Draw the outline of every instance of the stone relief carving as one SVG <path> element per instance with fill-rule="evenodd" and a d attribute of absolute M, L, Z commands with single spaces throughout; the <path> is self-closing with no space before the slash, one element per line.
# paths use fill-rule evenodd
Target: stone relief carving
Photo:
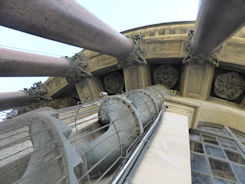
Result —
<path fill-rule="evenodd" d="M 32 87 L 28 89 L 26 88 L 23 89 L 23 90 L 27 95 L 27 96 L 31 102 L 31 103 L 22 107 L 15 108 L 10 111 L 7 115 L 7 119 L 9 119 L 21 114 L 37 109 L 43 107 L 51 107 L 57 109 L 67 107 L 71 105 L 76 105 L 76 100 L 67 98 L 61 99 L 52 99 L 49 95 L 48 97 L 48 93 L 44 86 L 43 86 L 41 80 L 40 82 L 34 83 Z"/>
<path fill-rule="evenodd" d="M 66 78 L 68 82 L 80 82 L 83 77 L 87 77 L 92 76 L 92 73 L 88 71 L 87 66 L 88 68 L 87 59 L 84 57 L 83 52 L 84 51 L 80 51 L 73 56 L 69 58 L 67 57 L 65 57 L 69 62 L 71 66 L 72 70 L 70 71 L 72 75 L 72 77 Z"/>
<path fill-rule="evenodd" d="M 215 79 L 214 84 L 214 91 L 217 96 L 223 98 L 227 100 L 234 100 L 241 96 L 244 90 L 245 82 L 237 72 L 228 72 L 217 76 Z"/>
<path fill-rule="evenodd" d="M 9 119 L 10 119 L 17 116 L 36 109 L 44 107 L 50 107 L 55 109 L 59 109 L 71 106 L 77 105 L 77 101 L 75 99 L 69 98 L 63 98 L 61 99 L 56 99 L 47 101 L 43 101 L 39 103 L 35 103 L 29 104 L 25 106 L 12 109 L 8 114 L 7 112 L 6 118 Z"/>
<path fill-rule="evenodd" d="M 160 84 L 166 86 L 164 87 L 170 88 L 170 89 L 174 87 L 177 82 L 179 78 L 179 74 L 176 68 L 173 66 L 169 64 L 164 64 L 158 67 L 153 70 L 153 79 L 156 84 Z"/>
<path fill-rule="evenodd" d="M 187 56 L 183 59 L 183 63 L 191 62 L 198 63 L 202 64 L 203 63 L 207 62 L 212 64 L 216 66 L 217 68 L 219 65 L 219 61 L 216 54 L 214 54 L 210 56 L 202 56 L 195 53 L 192 48 L 191 41 L 194 34 L 194 32 L 195 31 L 191 30 L 190 31 L 188 34 L 189 38 L 186 45 Z M 221 48 L 217 51 L 218 52 Z"/>
<path fill-rule="evenodd" d="M 40 82 L 34 83 L 32 87 L 28 89 L 27 88 L 23 88 L 25 89 L 23 90 L 32 101 L 48 101 L 52 99 L 47 95 L 47 91 L 46 90 L 43 86 L 41 80 Z"/>
<path fill-rule="evenodd" d="M 137 34 L 139 35 L 135 35 L 130 38 L 133 42 L 134 44 L 133 49 L 129 55 L 125 58 L 118 58 L 118 68 L 120 69 L 125 67 L 130 66 L 134 64 L 147 64 L 147 61 L 145 59 L 142 55 L 144 52 L 141 46 L 141 40 L 143 39 L 143 35 L 141 34 Z"/>
<path fill-rule="evenodd" d="M 105 91 L 111 94 L 119 94 L 123 92 L 124 86 L 124 79 L 121 73 L 119 72 L 113 72 L 104 76 L 104 87 Z"/>

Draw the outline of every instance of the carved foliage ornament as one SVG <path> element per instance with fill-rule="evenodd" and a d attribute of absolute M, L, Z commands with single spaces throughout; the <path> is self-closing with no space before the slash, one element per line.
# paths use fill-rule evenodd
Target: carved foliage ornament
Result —
<path fill-rule="evenodd" d="M 27 95 L 29 103 L 28 104 L 28 105 L 11 110 L 11 112 L 6 115 L 7 119 L 11 118 L 29 111 L 42 107 L 46 107 L 47 105 L 52 99 L 49 95 L 48 97 L 48 93 L 45 87 L 43 86 L 41 80 L 40 82 L 34 83 L 32 87 L 28 89 L 26 88 L 25 87 L 22 91 Z"/>
<path fill-rule="evenodd" d="M 13 109 L 6 115 L 7 120 L 17 116 L 30 111 L 43 107 L 50 107 L 56 109 L 64 108 L 67 107 L 75 105 L 77 105 L 77 101 L 73 99 L 67 98 L 63 98 L 65 99 L 57 99 L 48 101 L 44 101 L 41 103 L 35 103 L 31 104 L 21 107 Z"/>
<path fill-rule="evenodd" d="M 87 70 L 88 65 L 87 62 L 86 58 L 83 55 L 83 51 L 82 51 L 80 52 L 79 52 L 73 56 L 69 58 L 67 57 L 65 57 L 69 62 L 72 68 L 70 72 L 71 72 L 71 77 L 68 77 L 66 78 L 68 82 L 79 82 L 83 77 L 87 77 L 92 76 L 92 73 Z"/>
<path fill-rule="evenodd" d="M 153 74 L 153 79 L 156 84 L 160 84 L 168 88 L 173 88 L 177 82 L 179 77 L 179 74 L 177 70 L 174 66 L 168 64 L 164 64 L 154 69 Z"/>
<path fill-rule="evenodd" d="M 124 79 L 121 73 L 119 72 L 112 72 L 112 73 L 105 75 L 104 80 L 104 85 L 105 91 L 111 94 L 119 94 L 123 92 L 124 86 Z"/>
<path fill-rule="evenodd" d="M 142 33 L 131 37 L 132 42 L 133 40 L 134 46 L 133 44 L 133 49 L 129 55 L 125 58 L 117 58 L 118 62 L 118 68 L 120 69 L 125 67 L 130 66 L 134 64 L 147 64 L 147 62 L 143 56 L 142 55 L 144 52 L 142 48 L 141 47 L 141 41 L 143 37 Z"/>
<path fill-rule="evenodd" d="M 48 96 L 46 89 L 43 86 L 41 80 L 40 82 L 34 83 L 32 87 L 30 89 L 24 88 L 24 92 L 28 95 L 29 99 L 33 100 L 34 101 L 47 101 L 52 99 Z"/>
<path fill-rule="evenodd" d="M 216 66 L 217 68 L 219 65 L 219 61 L 216 54 L 214 54 L 210 56 L 203 56 L 196 54 L 193 50 L 191 43 L 192 38 L 194 34 L 194 32 L 195 31 L 191 30 L 190 31 L 188 34 L 189 38 L 186 45 L 187 56 L 183 59 L 183 63 L 191 62 L 198 63 L 202 64 L 203 63 L 207 62 L 212 64 Z M 220 47 L 217 52 L 221 49 Z"/>
<path fill-rule="evenodd" d="M 214 84 L 214 91 L 217 96 L 228 100 L 234 100 L 241 96 L 244 90 L 244 81 L 237 72 L 227 72 L 216 77 Z"/>

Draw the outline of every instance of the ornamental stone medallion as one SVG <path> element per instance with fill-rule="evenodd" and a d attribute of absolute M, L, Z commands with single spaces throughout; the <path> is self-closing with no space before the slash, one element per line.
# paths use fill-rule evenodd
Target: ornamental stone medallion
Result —
<path fill-rule="evenodd" d="M 179 76 L 179 74 L 177 70 L 174 66 L 168 64 L 164 64 L 154 69 L 153 74 L 153 79 L 156 84 L 160 84 L 166 86 L 164 87 L 172 88 L 174 87 L 178 80 Z"/>
<path fill-rule="evenodd" d="M 227 100 L 234 100 L 238 98 L 238 97 L 242 95 L 244 88 L 244 81 L 237 72 L 228 72 L 217 76 L 215 79 L 214 86 L 214 91 L 217 96 Z"/>
<path fill-rule="evenodd" d="M 105 91 L 111 94 L 119 94 L 123 92 L 124 86 L 124 79 L 121 73 L 119 72 L 112 72 L 112 73 L 105 75 L 104 80 L 104 85 Z"/>

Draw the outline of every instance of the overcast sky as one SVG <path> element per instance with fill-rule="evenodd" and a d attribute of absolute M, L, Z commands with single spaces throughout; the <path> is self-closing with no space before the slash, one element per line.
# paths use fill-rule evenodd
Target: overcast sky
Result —
<path fill-rule="evenodd" d="M 77 0 L 81 5 L 118 31 L 123 31 L 129 29 L 147 25 L 166 22 L 170 22 L 194 20 L 196 19 L 199 4 L 199 0 L 102 0 Z M 31 35 L 0 26 L 0 47 L 9 48 L 22 51 L 54 56 L 58 57 L 65 56 L 71 56 L 82 49 L 75 47 Z M 1 78 L 0 76 L 0 92 L 7 92 L 20 90 L 24 88 L 29 88 L 33 83 L 41 80 L 45 81 L 48 77 L 9 77 Z"/>

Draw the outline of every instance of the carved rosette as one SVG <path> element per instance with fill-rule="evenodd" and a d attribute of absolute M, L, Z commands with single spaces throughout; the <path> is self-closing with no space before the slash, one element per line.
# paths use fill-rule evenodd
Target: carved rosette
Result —
<path fill-rule="evenodd" d="M 177 82 L 179 77 L 179 74 L 177 70 L 174 66 L 168 64 L 164 64 L 154 69 L 153 74 L 153 79 L 156 84 L 160 84 L 164 86 L 169 88 L 173 88 Z"/>
<path fill-rule="evenodd" d="M 228 100 L 234 100 L 241 96 L 244 90 L 244 81 L 237 72 L 227 72 L 216 77 L 214 84 L 214 91 L 217 96 Z"/>
<path fill-rule="evenodd" d="M 104 76 L 104 87 L 105 91 L 111 94 L 119 94 L 123 92 L 124 86 L 124 79 L 121 73 L 119 72 L 113 72 Z"/>

